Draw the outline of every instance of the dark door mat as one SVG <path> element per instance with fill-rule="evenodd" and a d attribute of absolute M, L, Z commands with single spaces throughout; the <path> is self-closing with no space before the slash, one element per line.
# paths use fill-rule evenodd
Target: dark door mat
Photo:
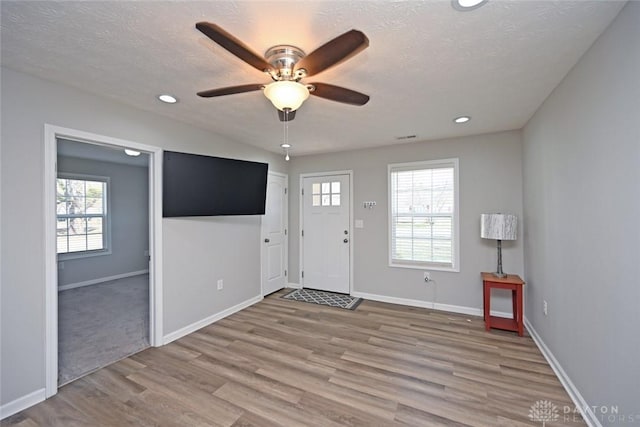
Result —
<path fill-rule="evenodd" d="M 355 310 L 362 301 L 362 299 L 343 294 L 309 289 L 296 289 L 282 296 L 281 298 L 328 306 L 351 310 Z"/>

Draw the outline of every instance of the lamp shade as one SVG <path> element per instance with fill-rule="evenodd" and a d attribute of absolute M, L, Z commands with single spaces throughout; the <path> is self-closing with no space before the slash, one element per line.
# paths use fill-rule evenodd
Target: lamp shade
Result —
<path fill-rule="evenodd" d="M 481 238 L 499 240 L 516 240 L 517 232 L 517 216 L 509 214 L 502 214 L 499 213 L 495 214 L 481 214 Z"/>
<path fill-rule="evenodd" d="M 292 111 L 296 111 L 309 96 L 309 89 L 304 85 L 297 82 L 284 80 L 286 81 L 277 81 L 270 84 L 265 87 L 264 92 L 265 96 L 269 99 L 276 108 L 282 111 L 289 109 Z"/>

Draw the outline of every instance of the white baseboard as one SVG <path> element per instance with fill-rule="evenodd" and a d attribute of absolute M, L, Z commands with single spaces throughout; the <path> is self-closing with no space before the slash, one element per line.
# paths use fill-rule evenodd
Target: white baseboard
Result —
<path fill-rule="evenodd" d="M 302 289 L 302 285 L 301 284 L 289 282 L 289 283 L 286 284 L 286 287 L 289 288 L 298 289 Z"/>
<path fill-rule="evenodd" d="M 163 346 L 173 341 L 185 336 L 213 323 L 252 305 L 263 300 L 263 295 L 259 295 L 250 299 L 249 299 L 227 309 L 196 322 L 193 323 L 176 331 L 170 333 L 164 336 L 163 341 Z"/>
<path fill-rule="evenodd" d="M 46 389 L 42 388 L 5 404 L 0 407 L 0 420 L 6 418 L 32 406 L 45 400 L 46 396 L 45 390 Z"/>
<path fill-rule="evenodd" d="M 149 269 L 131 272 L 105 277 L 90 280 L 63 285 L 58 287 L 58 292 L 62 291 L 92 285 L 109 281 L 140 275 L 149 273 Z"/>
<path fill-rule="evenodd" d="M 602 427 L 601 423 L 575 385 L 571 380 L 551 351 L 525 316 L 524 323 L 531 337 L 549 364 L 574 403 L 580 412 L 587 425 L 591 427 Z"/>
<path fill-rule="evenodd" d="M 352 292 L 350 296 L 381 302 L 409 306 L 432 309 L 440 311 L 451 312 L 475 316 L 483 316 L 483 310 L 478 308 L 438 303 L 427 301 L 401 298 L 367 293 L 359 292 Z M 511 318 L 513 313 L 507 312 L 503 312 L 492 310 L 490 315 L 500 317 Z"/>
<path fill-rule="evenodd" d="M 417 307 L 433 309 L 434 305 L 432 302 L 419 300 L 407 299 L 394 297 L 367 293 L 354 291 L 351 292 L 351 296 L 380 302 Z"/>

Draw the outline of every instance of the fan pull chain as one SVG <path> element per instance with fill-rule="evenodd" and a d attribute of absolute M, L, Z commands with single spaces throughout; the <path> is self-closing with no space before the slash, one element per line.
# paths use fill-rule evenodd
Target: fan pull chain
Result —
<path fill-rule="evenodd" d="M 289 133 L 288 126 L 289 110 L 285 108 L 284 112 L 283 131 L 283 143 L 282 145 L 285 149 L 286 154 L 285 157 L 285 161 L 289 161 L 290 160 L 289 151 Z"/>

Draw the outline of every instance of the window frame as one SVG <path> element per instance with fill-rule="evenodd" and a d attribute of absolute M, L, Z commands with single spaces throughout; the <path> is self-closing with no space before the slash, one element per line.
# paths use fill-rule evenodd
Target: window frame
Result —
<path fill-rule="evenodd" d="M 105 189 L 104 193 L 106 212 L 103 216 L 103 236 L 104 248 L 97 250 L 90 250 L 60 253 L 56 253 L 58 261 L 63 261 L 67 260 L 99 256 L 112 255 L 111 226 L 111 178 L 107 176 L 59 172 L 56 176 L 56 186 L 58 179 L 69 179 L 87 181 L 96 181 L 105 183 Z M 56 222 L 59 217 L 56 211 Z"/>
<path fill-rule="evenodd" d="M 449 159 L 430 160 L 413 162 L 388 164 L 387 170 L 388 190 L 388 263 L 389 267 L 452 272 L 460 272 L 460 240 L 459 213 L 460 209 L 459 198 L 459 158 L 447 158 Z M 446 266 L 441 263 L 397 260 L 393 258 L 393 214 L 392 173 L 401 170 L 418 170 L 438 168 L 444 167 L 453 167 L 454 171 L 454 208 L 452 222 L 452 255 L 451 266 Z"/>

